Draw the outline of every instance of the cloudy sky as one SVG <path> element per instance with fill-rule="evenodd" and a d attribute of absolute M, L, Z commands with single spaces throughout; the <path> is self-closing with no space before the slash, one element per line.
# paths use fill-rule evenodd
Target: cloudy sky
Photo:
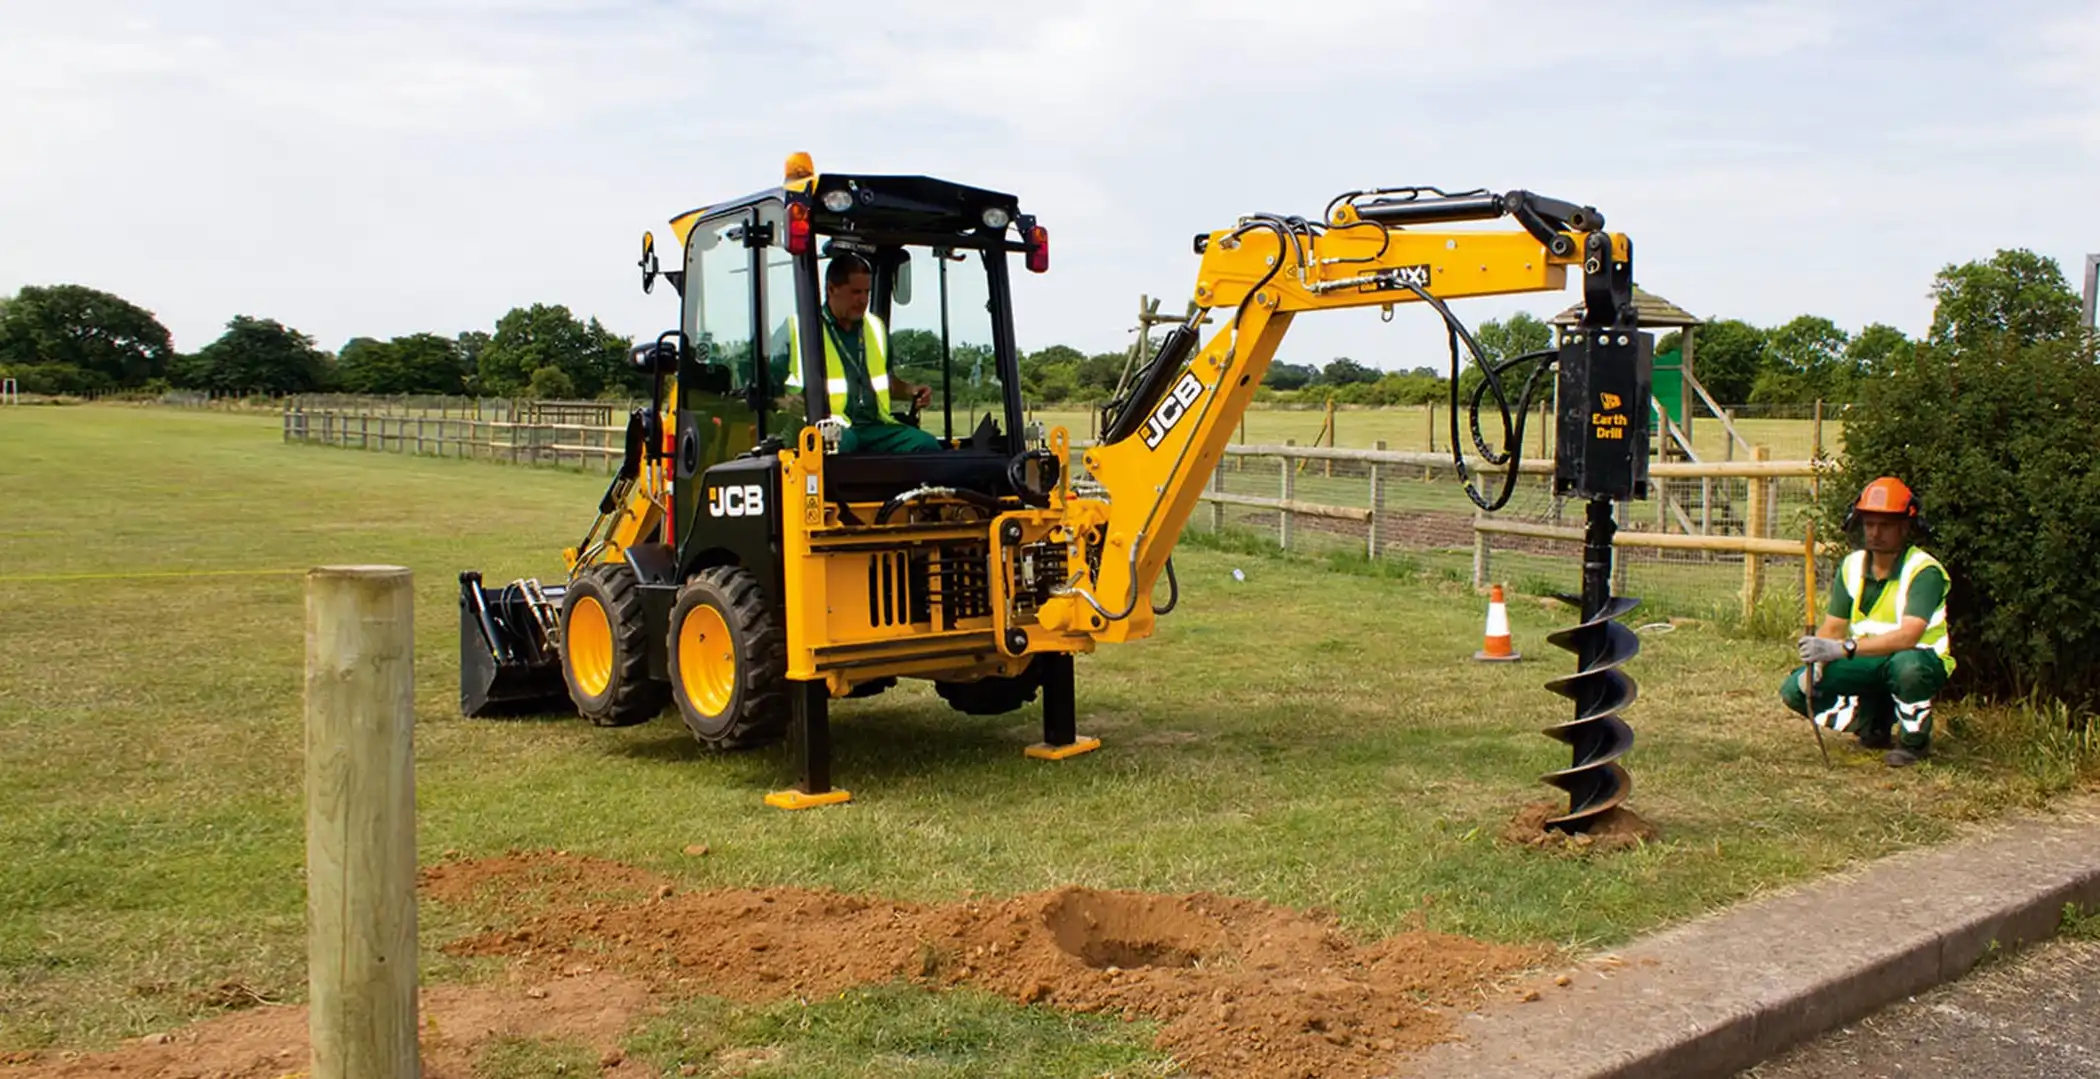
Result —
<path fill-rule="evenodd" d="M 1701 315 L 1774 323 L 1804 312 L 1922 332 L 1936 269 L 2017 245 L 2054 257 L 2074 277 L 2100 239 L 2100 3 L 1640 2 L 1618 4 L 1068 0 L 1034 7 L 913 0 L 739 4 L 710 0 L 439 0 L 321 4 L 289 0 L 0 0 L 0 295 L 26 284 L 77 282 L 113 291 L 157 313 L 185 351 L 202 346 L 236 313 L 278 318 L 334 350 L 350 337 L 486 328 L 513 304 L 559 302 L 635 336 L 676 324 L 668 290 L 642 296 L 633 265 L 641 233 L 684 209 L 770 185 L 797 148 L 833 171 L 920 172 L 1016 193 L 1053 233 L 1054 272 L 1021 282 L 1022 345 L 1125 346 L 1141 292 L 1178 311 L 1194 282 L 1189 237 L 1255 211 L 1316 215 L 1334 192 L 1372 185 L 1526 188 L 1595 205 L 1634 239 L 1638 281 Z M 1434 316 L 1414 309 L 1388 327 L 1365 311 L 1298 320 L 1283 358 L 1315 363 L 1343 353 L 1382 367 L 1444 362 Z M 1547 316 L 1576 300 L 1572 292 L 1460 304 L 1470 322 L 1524 310 Z"/>

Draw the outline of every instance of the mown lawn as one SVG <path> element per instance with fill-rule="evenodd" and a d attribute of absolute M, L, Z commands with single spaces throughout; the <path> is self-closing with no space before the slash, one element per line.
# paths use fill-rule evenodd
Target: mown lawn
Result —
<path fill-rule="evenodd" d="M 1823 769 L 1808 730 L 1773 699 L 1788 650 L 1695 624 L 1645 633 L 1633 727 L 1634 807 L 1664 829 L 1664 841 L 1633 852 L 1576 857 L 1511 846 L 1496 837 L 1566 751 L 1537 732 L 1564 712 L 1542 683 L 1572 665 L 1543 639 L 1569 615 L 1520 596 L 1510 610 L 1524 664 L 1474 665 L 1484 610 L 1469 588 L 1438 577 L 1189 546 L 1178 558 L 1183 599 L 1156 639 L 1080 660 L 1081 731 L 1104 737 L 1103 752 L 1052 766 L 1024 759 L 1037 710 L 989 721 L 953 714 L 921 684 L 834 707 L 838 781 L 856 794 L 851 805 L 789 815 L 759 800 L 790 776 L 781 751 L 703 756 L 672 716 L 627 730 L 596 730 L 576 719 L 466 720 L 456 714 L 456 572 L 478 567 L 492 580 L 559 573 L 558 549 L 579 539 L 605 479 L 574 473 L 279 444 L 275 418 L 110 407 L 17 408 L 0 419 L 0 865 L 0 1049 L 98 1045 L 211 1012 L 207 988 L 235 981 L 272 1000 L 303 998 L 301 570 L 325 562 L 396 562 L 416 571 L 420 856 L 557 848 L 645 865 L 693 887 L 804 884 L 928 901 L 1076 884 L 1173 892 L 1205 890 L 1336 911 L 1353 930 L 1377 936 L 1419 914 L 1432 929 L 1580 947 L 1608 942 L 1863 858 L 1946 837 L 1963 824 L 2075 785 L 2079 760 L 2031 739 L 2018 714 L 1947 709 L 1952 731 L 1933 765 L 1891 774 L 1873 756 L 1833 744 L 1839 768 Z M 458 915 L 429 908 L 422 924 L 429 977 L 469 973 L 438 953 Z M 1094 1059 L 1053 1047 L 1135 1035 L 1073 1023 L 1042 1034 L 1045 1054 Z M 794 1038 L 744 1014 L 717 1037 Z M 940 1008 L 1027 1010 L 961 998 Z"/>

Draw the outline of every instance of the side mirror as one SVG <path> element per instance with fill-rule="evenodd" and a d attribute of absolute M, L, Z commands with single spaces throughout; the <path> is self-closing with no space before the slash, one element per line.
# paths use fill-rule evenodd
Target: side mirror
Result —
<path fill-rule="evenodd" d="M 664 332 L 655 342 L 634 346 L 630 351 L 630 362 L 638 369 L 646 373 L 672 375 L 677 373 L 681 355 L 690 347 L 682 331 L 672 330 Z"/>
<path fill-rule="evenodd" d="M 912 293 L 912 261 L 908 252 L 900 252 L 900 258 L 894 268 L 894 281 L 892 287 L 892 302 L 899 305 L 910 305 Z"/>
<path fill-rule="evenodd" d="M 652 292 L 654 279 L 659 274 L 659 264 L 654 248 L 653 233 L 649 231 L 644 232 L 642 256 L 637 264 L 642 272 L 642 290 L 646 295 Z"/>

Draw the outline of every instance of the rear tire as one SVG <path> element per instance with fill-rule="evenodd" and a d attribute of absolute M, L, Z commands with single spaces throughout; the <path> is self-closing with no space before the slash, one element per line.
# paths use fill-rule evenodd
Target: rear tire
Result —
<path fill-rule="evenodd" d="M 563 677 L 577 711 L 596 726 L 617 727 L 643 723 L 661 713 L 669 700 L 669 686 L 649 676 L 645 618 L 635 572 L 624 563 L 594 566 L 566 590 L 561 611 Z"/>
<path fill-rule="evenodd" d="M 790 709 L 785 676 L 785 638 L 755 576 L 740 567 L 720 566 L 703 570 L 682 588 L 669 619 L 669 664 L 672 696 L 689 731 L 706 747 L 718 750 L 749 748 L 778 741 L 786 732 Z"/>
<path fill-rule="evenodd" d="M 973 715 L 1000 715 L 1015 711 L 1034 701 L 1041 686 L 1040 676 L 1032 664 L 1016 676 L 988 676 L 972 682 L 934 681 L 935 690 L 950 706 L 963 713 Z"/>

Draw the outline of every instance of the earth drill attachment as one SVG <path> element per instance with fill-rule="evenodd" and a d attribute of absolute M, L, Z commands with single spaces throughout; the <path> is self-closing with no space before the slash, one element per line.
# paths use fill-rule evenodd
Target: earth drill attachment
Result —
<path fill-rule="evenodd" d="M 1648 433 L 1651 413 L 1652 336 L 1639 331 L 1632 296 L 1630 257 L 1616 259 L 1604 237 L 1592 233 L 1585 254 L 1585 300 L 1582 320 L 1561 343 L 1558 361 L 1558 438 L 1554 494 L 1587 501 L 1580 624 L 1549 636 L 1550 643 L 1577 653 L 1577 673 L 1548 682 L 1548 689 L 1574 700 L 1575 717 L 1544 732 L 1571 747 L 1571 765 L 1541 778 L 1569 794 L 1568 812 L 1545 823 L 1563 832 L 1586 832 L 1628 797 L 1632 781 L 1618 761 L 1633 745 L 1633 731 L 1617 714 L 1636 699 L 1636 683 L 1620 668 L 1640 650 L 1635 633 L 1615 620 L 1635 609 L 1638 600 L 1612 595 L 1614 502 L 1647 498 Z"/>

